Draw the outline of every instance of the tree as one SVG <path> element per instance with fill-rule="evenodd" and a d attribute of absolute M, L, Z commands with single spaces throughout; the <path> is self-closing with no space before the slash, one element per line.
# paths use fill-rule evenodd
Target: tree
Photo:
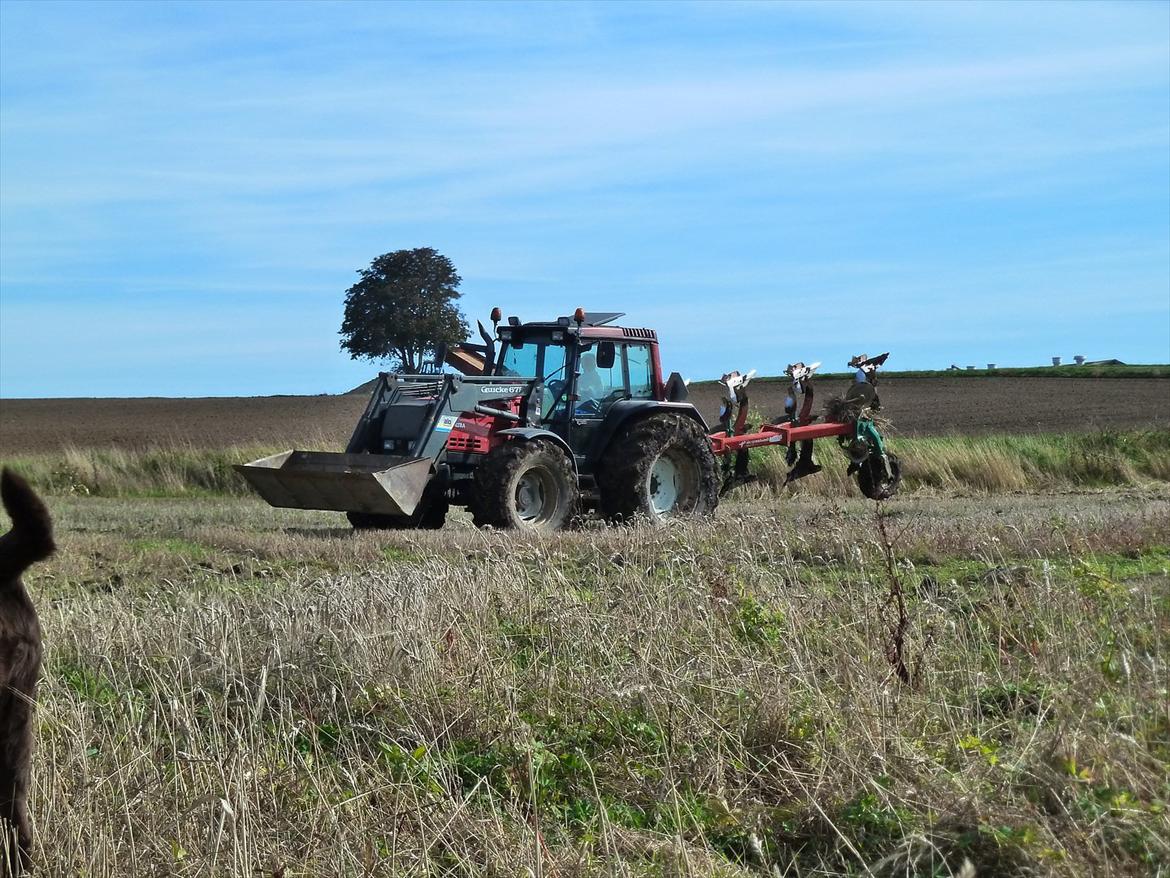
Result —
<path fill-rule="evenodd" d="M 391 360 L 396 367 L 407 373 L 419 373 L 441 345 L 458 343 L 467 337 L 468 327 L 455 301 L 462 295 L 457 289 L 461 279 L 449 259 L 430 247 L 395 251 L 376 257 L 367 268 L 359 271 L 360 280 L 346 292 L 341 345 L 354 359 Z"/>

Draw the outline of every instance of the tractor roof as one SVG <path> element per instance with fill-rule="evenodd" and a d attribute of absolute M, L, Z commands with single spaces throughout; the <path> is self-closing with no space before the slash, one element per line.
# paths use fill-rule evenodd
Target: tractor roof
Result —
<path fill-rule="evenodd" d="M 607 325 L 624 316 L 624 312 L 587 312 L 581 326 L 586 327 L 599 327 Z M 509 318 L 509 324 L 515 328 L 534 327 L 565 327 L 577 325 L 574 317 L 562 317 L 557 320 L 551 321 L 533 321 L 521 323 L 518 318 Z"/>
<path fill-rule="evenodd" d="M 566 331 L 583 339 L 602 340 L 647 340 L 654 341 L 658 338 L 656 332 L 650 329 L 613 326 L 611 322 L 625 315 L 619 312 L 590 312 L 579 326 L 572 318 L 563 317 L 556 321 L 537 321 L 513 324 L 508 327 L 501 327 L 501 332 L 508 330 L 522 334 Z"/>
<path fill-rule="evenodd" d="M 652 329 L 620 327 L 611 325 L 613 321 L 625 315 L 621 312 L 588 312 L 579 324 L 575 317 L 561 317 L 554 321 L 541 321 L 521 322 L 519 317 L 509 317 L 506 325 L 499 326 L 498 330 L 500 338 L 506 340 L 511 339 L 515 333 L 520 337 L 542 336 L 546 333 L 555 337 L 559 331 L 588 340 L 647 340 L 653 342 L 657 340 L 657 333 Z"/>

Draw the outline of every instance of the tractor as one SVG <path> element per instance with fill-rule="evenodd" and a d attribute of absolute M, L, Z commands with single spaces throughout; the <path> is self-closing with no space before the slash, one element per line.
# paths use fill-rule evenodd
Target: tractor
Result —
<path fill-rule="evenodd" d="M 445 361 L 465 374 L 405 375 L 381 373 L 344 454 L 292 451 L 237 467 L 271 505 L 344 511 L 355 528 L 439 528 L 451 504 L 467 506 L 477 525 L 554 531 L 567 525 L 581 510 L 597 509 L 610 520 L 651 519 L 712 512 L 719 501 L 719 472 L 702 416 L 686 399 L 686 385 L 676 373 L 663 380 L 655 331 L 612 326 L 621 313 L 577 313 L 551 322 L 522 323 L 514 317 L 501 327 L 498 308 L 493 311 L 494 336 L 480 328 L 484 345 L 462 344 L 445 352 Z"/>
<path fill-rule="evenodd" d="M 737 472 L 744 469 L 749 448 L 850 433 L 857 439 L 858 464 L 870 475 L 895 483 L 884 448 L 859 431 L 863 417 L 832 425 L 803 425 L 799 416 L 783 425 L 763 425 L 757 433 L 736 429 L 728 416 L 721 432 L 710 433 L 678 372 L 663 378 L 655 330 L 614 326 L 621 313 L 587 313 L 579 307 L 571 318 L 525 323 L 513 316 L 502 326 L 499 309 L 492 309 L 493 333 L 478 325 L 483 344 L 464 343 L 442 351 L 442 360 L 459 372 L 418 375 L 380 374 L 344 453 L 287 451 L 236 468 L 272 506 L 343 511 L 355 529 L 441 528 L 451 505 L 467 506 L 476 525 L 553 532 L 570 524 L 580 513 L 596 511 L 611 522 L 642 520 L 657 523 L 676 517 L 711 515 L 731 477 L 721 471 L 716 457 L 737 454 Z M 746 413 L 746 381 L 739 385 L 741 413 Z M 734 420 L 742 429 L 746 414 Z"/>

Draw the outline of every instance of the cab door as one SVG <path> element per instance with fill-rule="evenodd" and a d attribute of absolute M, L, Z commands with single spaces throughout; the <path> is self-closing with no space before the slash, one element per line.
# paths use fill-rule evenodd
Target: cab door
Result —
<path fill-rule="evenodd" d="M 577 398 L 574 402 L 570 426 L 570 444 L 574 451 L 579 470 L 589 473 L 588 457 L 600 429 L 614 403 L 628 399 L 653 399 L 653 372 L 650 345 L 633 342 L 601 340 L 580 348 L 575 372 Z"/>

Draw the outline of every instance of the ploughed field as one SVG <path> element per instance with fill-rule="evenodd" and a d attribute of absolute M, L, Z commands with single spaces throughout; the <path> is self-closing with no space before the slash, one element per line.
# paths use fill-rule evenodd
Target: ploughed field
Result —
<path fill-rule="evenodd" d="M 324 447 L 343 447 L 365 404 L 365 394 L 342 395 L 223 398 L 48 399 L 0 400 L 0 453 L 15 454 L 54 450 L 65 446 L 138 448 L 177 445 L 207 448 L 280 445 L 294 439 Z M 881 381 L 879 392 L 895 436 L 981 435 L 1000 433 L 1064 433 L 1106 429 L 1170 427 L 1170 379 L 1146 378 L 892 377 Z M 787 382 L 761 379 L 752 385 L 751 407 L 768 418 L 782 413 Z M 693 386 L 691 398 L 710 423 L 717 419 L 719 389 L 710 383 Z M 826 378 L 817 385 L 819 411 L 824 400 L 845 390 L 846 381 Z"/>

